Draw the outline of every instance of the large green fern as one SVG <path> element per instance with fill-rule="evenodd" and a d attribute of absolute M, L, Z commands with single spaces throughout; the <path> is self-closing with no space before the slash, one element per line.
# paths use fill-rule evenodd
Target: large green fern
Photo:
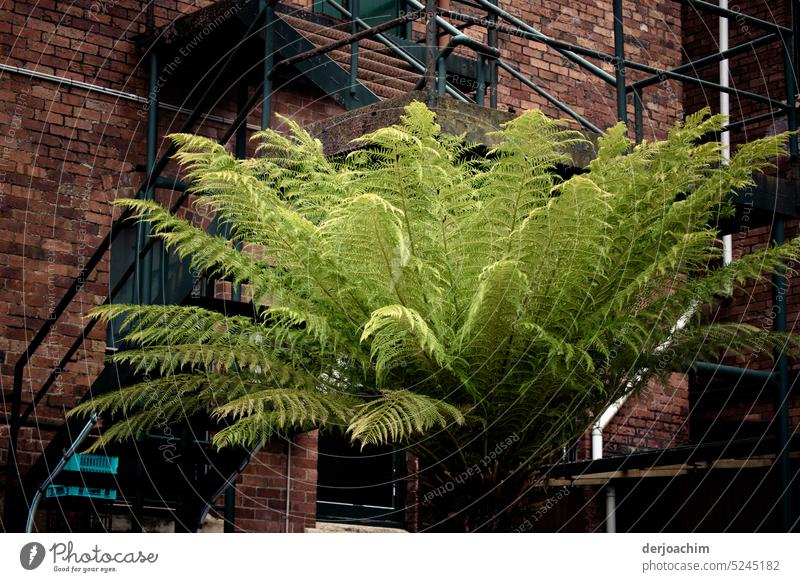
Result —
<path fill-rule="evenodd" d="M 721 253 L 714 219 L 729 210 L 728 196 L 784 150 L 786 135 L 751 142 L 723 165 L 719 143 L 700 140 L 721 127 L 722 119 L 704 112 L 690 117 L 664 141 L 633 145 L 620 124 L 601 138 L 596 158 L 585 172 L 563 181 L 557 171 L 580 136 L 533 110 L 508 123 L 499 134 L 499 145 L 484 155 L 454 136 L 444 135 L 426 106 L 413 102 L 400 123 L 358 139 L 359 149 L 338 163 L 325 158 L 321 144 L 292 122 L 288 136 L 269 131 L 258 134 L 259 157 L 238 161 L 210 139 L 176 134 L 177 159 L 186 171 L 200 202 L 214 210 L 235 241 L 260 250 L 257 255 L 198 229 L 150 201 L 123 199 L 169 248 L 207 274 L 247 285 L 260 309 L 256 321 L 190 307 L 113 305 L 95 309 L 95 318 L 124 318 L 129 349 L 113 357 L 161 377 L 98 398 L 75 409 L 125 414 L 96 445 L 144 431 L 154 424 L 205 411 L 229 424 L 214 437 L 217 446 L 257 444 L 277 432 L 313 427 L 342 431 L 359 443 L 404 443 L 425 461 L 427 483 L 445 482 L 485 457 L 498 443 L 513 442 L 471 485 L 479 492 L 506 491 L 506 503 L 528 484 L 534 467 L 575 437 L 611 400 L 657 376 L 688 369 L 699 355 L 711 359 L 731 350 L 766 349 L 798 339 L 743 326 L 700 326 L 700 308 L 729 286 L 770 275 L 786 260 L 800 261 L 799 240 L 717 268 Z M 674 331 L 675 322 L 690 310 L 695 313 L 686 329 Z M 670 337 L 669 358 L 658 349 Z"/>

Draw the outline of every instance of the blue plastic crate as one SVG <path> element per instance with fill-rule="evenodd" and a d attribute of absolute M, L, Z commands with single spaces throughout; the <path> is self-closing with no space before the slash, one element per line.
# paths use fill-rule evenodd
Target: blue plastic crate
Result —
<path fill-rule="evenodd" d="M 66 463 L 63 470 L 68 471 L 91 473 L 116 474 L 118 469 L 119 457 L 111 457 L 102 455 L 82 454 L 74 454 Z"/>
<path fill-rule="evenodd" d="M 110 489 L 91 487 L 75 486 L 53 485 L 49 485 L 46 490 L 45 497 L 48 498 L 73 497 L 80 497 L 107 500 L 116 500 L 117 496 L 117 489 Z"/>

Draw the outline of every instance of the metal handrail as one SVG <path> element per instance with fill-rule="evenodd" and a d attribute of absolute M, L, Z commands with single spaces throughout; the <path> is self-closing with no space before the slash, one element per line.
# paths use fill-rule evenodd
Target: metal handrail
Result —
<path fill-rule="evenodd" d="M 280 68 L 290 66 L 317 56 L 325 54 L 349 44 L 356 43 L 361 40 L 370 39 L 383 32 L 406 22 L 417 20 L 424 15 L 424 11 L 420 10 L 408 13 L 379 25 L 349 35 L 343 38 L 319 47 L 314 48 L 289 58 L 280 60 L 275 63 L 272 73 L 274 75 L 276 70 Z"/>
<path fill-rule="evenodd" d="M 415 58 L 409 53 L 398 46 L 382 33 L 374 34 L 374 39 L 378 41 L 391 50 L 394 54 L 414 68 L 419 73 L 424 74 L 426 70 L 425 65 Z M 335 0 L 322 0 L 336 10 L 346 19 L 350 19 L 364 29 L 373 28 L 360 18 L 355 16 Z M 471 102 L 471 100 L 449 84 L 448 83 L 446 88 L 447 94 L 463 102 Z M 414 6 L 418 10 L 424 10 L 424 6 L 414 0 L 407 0 L 407 3 Z"/>

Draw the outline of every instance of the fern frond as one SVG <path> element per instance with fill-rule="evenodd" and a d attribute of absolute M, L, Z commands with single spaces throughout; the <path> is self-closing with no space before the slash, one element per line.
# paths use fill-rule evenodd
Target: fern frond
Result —
<path fill-rule="evenodd" d="M 404 440 L 416 433 L 421 435 L 435 427 L 446 428 L 452 424 L 459 425 L 464 423 L 464 417 L 459 409 L 445 402 L 406 390 L 389 391 L 385 390 L 373 401 L 362 405 L 356 410 L 347 431 L 353 441 L 361 443 L 362 447 L 371 444 L 384 444 Z"/>

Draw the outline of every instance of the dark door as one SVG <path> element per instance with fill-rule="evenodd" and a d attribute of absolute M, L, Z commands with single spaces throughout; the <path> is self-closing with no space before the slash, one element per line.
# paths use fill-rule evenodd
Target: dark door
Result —
<path fill-rule="evenodd" d="M 389 447 L 365 447 L 363 451 L 358 447 L 351 445 L 344 437 L 333 435 L 321 435 L 319 440 L 318 463 L 317 520 L 322 521 L 393 526 L 403 526 L 404 516 L 403 512 L 405 484 L 404 454 Z"/>

